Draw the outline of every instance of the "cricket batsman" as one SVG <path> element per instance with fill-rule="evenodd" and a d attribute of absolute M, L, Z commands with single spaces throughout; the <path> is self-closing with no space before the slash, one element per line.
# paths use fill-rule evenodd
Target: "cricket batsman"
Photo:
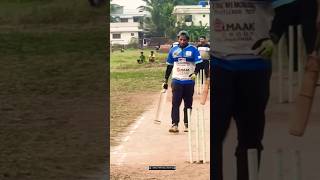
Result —
<path fill-rule="evenodd" d="M 200 69 L 200 63 L 202 62 L 200 54 L 196 47 L 188 44 L 189 40 L 189 33 L 186 31 L 180 31 L 177 36 L 179 44 L 171 48 L 168 55 L 167 60 L 167 66 L 164 79 L 163 86 L 164 90 L 168 88 L 168 80 L 172 71 L 172 81 L 171 85 L 172 91 L 172 112 L 171 110 L 172 125 L 168 132 L 173 133 L 178 133 L 179 129 L 178 127 L 180 119 L 179 115 L 180 115 L 179 111 L 182 100 L 184 101 L 184 117 L 185 133 L 188 129 L 187 109 L 192 108 L 194 89 L 194 87 L 196 76 Z"/>

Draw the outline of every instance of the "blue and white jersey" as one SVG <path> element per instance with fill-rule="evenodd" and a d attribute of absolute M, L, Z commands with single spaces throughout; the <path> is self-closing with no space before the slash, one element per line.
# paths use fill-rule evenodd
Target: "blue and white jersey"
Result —
<path fill-rule="evenodd" d="M 172 47 L 178 46 L 179 44 L 179 42 L 174 42 L 172 45 Z"/>
<path fill-rule="evenodd" d="M 171 48 L 168 55 L 167 62 L 168 65 L 173 65 L 172 78 L 172 82 L 182 84 L 193 84 L 194 82 L 189 75 L 193 73 L 194 73 L 196 65 L 197 64 L 202 62 L 202 60 L 199 52 L 196 47 L 191 45 L 188 45 L 184 48 L 180 48 L 180 46 L 176 46 Z"/>
<path fill-rule="evenodd" d="M 232 60 L 234 59 L 251 58 L 255 59 L 258 52 L 252 50 L 252 47 L 258 40 L 269 37 L 269 32 L 273 16 L 273 11 L 270 0 L 269 1 L 253 0 L 221 0 L 217 1 L 213 1 L 213 28 L 210 29 L 213 31 L 211 38 L 216 45 L 213 51 L 215 56 L 225 59 L 226 58 Z"/>
<path fill-rule="evenodd" d="M 260 68 L 261 66 L 265 67 L 266 65 L 265 61 L 262 61 L 263 57 L 259 56 L 257 51 L 251 49 L 252 47 L 258 40 L 269 37 L 269 32 L 273 16 L 272 0 L 216 0 L 212 1 L 213 9 L 213 26 L 210 31 L 213 31 L 211 39 L 215 43 L 215 47 L 212 51 L 213 60 L 218 60 L 211 63 L 214 65 L 219 65 L 233 69 L 240 69 L 245 68 L 251 69 Z M 258 64 L 253 66 L 250 64 L 254 64 Z"/>

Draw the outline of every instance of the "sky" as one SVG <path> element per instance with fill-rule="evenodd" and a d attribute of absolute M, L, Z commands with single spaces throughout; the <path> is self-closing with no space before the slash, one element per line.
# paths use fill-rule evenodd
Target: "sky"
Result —
<path fill-rule="evenodd" d="M 141 0 L 112 0 L 112 4 L 117 4 L 121 6 L 124 6 L 124 9 L 135 9 L 140 6 L 145 5 L 145 3 Z"/>

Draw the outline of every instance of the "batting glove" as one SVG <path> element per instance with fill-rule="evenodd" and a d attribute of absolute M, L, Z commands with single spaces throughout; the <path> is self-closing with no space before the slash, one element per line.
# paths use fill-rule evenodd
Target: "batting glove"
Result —
<path fill-rule="evenodd" d="M 256 54 L 260 55 L 265 58 L 269 59 L 271 58 L 274 47 L 274 44 L 270 38 L 265 38 L 261 39 L 256 42 L 255 43 L 252 47 L 252 50 L 256 50 L 258 53 Z"/>
<path fill-rule="evenodd" d="M 196 74 L 194 73 L 190 74 L 189 77 L 191 77 L 191 80 L 195 81 L 196 77 Z"/>
<path fill-rule="evenodd" d="M 166 78 L 163 82 L 162 87 L 164 89 L 168 89 L 168 80 Z"/>

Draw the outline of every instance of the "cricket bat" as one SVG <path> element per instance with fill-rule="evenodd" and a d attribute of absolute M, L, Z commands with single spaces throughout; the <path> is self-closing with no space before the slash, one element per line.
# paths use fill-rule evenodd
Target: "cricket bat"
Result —
<path fill-rule="evenodd" d="M 319 53 L 318 53 L 320 45 L 320 33 L 318 33 L 317 36 L 316 42 L 315 44 L 316 56 L 308 56 L 308 59 L 306 64 L 305 71 L 302 83 L 301 89 L 298 96 L 296 101 L 295 110 L 292 117 L 289 122 L 289 134 L 296 136 L 303 136 L 307 125 L 312 107 L 315 91 L 317 82 L 319 77 L 320 65 Z"/>
<path fill-rule="evenodd" d="M 210 78 L 206 78 L 208 79 L 205 81 L 205 83 L 202 95 L 200 100 L 200 104 L 203 105 L 205 105 L 209 91 L 210 82 Z"/>
<path fill-rule="evenodd" d="M 156 113 L 155 116 L 154 123 L 161 123 L 160 117 L 162 109 L 166 99 L 167 90 L 166 89 L 162 89 L 160 93 L 160 96 L 159 101 L 157 107 Z"/>
<path fill-rule="evenodd" d="M 320 63 L 318 57 L 311 57 L 308 59 L 307 66 L 306 70 L 304 74 L 304 75 L 300 92 L 297 98 L 295 106 L 295 110 L 291 119 L 290 118 L 289 127 L 289 132 L 291 135 L 298 136 L 303 136 L 304 133 L 307 125 L 312 107 L 315 92 L 316 86 L 319 76 L 319 67 Z"/>

